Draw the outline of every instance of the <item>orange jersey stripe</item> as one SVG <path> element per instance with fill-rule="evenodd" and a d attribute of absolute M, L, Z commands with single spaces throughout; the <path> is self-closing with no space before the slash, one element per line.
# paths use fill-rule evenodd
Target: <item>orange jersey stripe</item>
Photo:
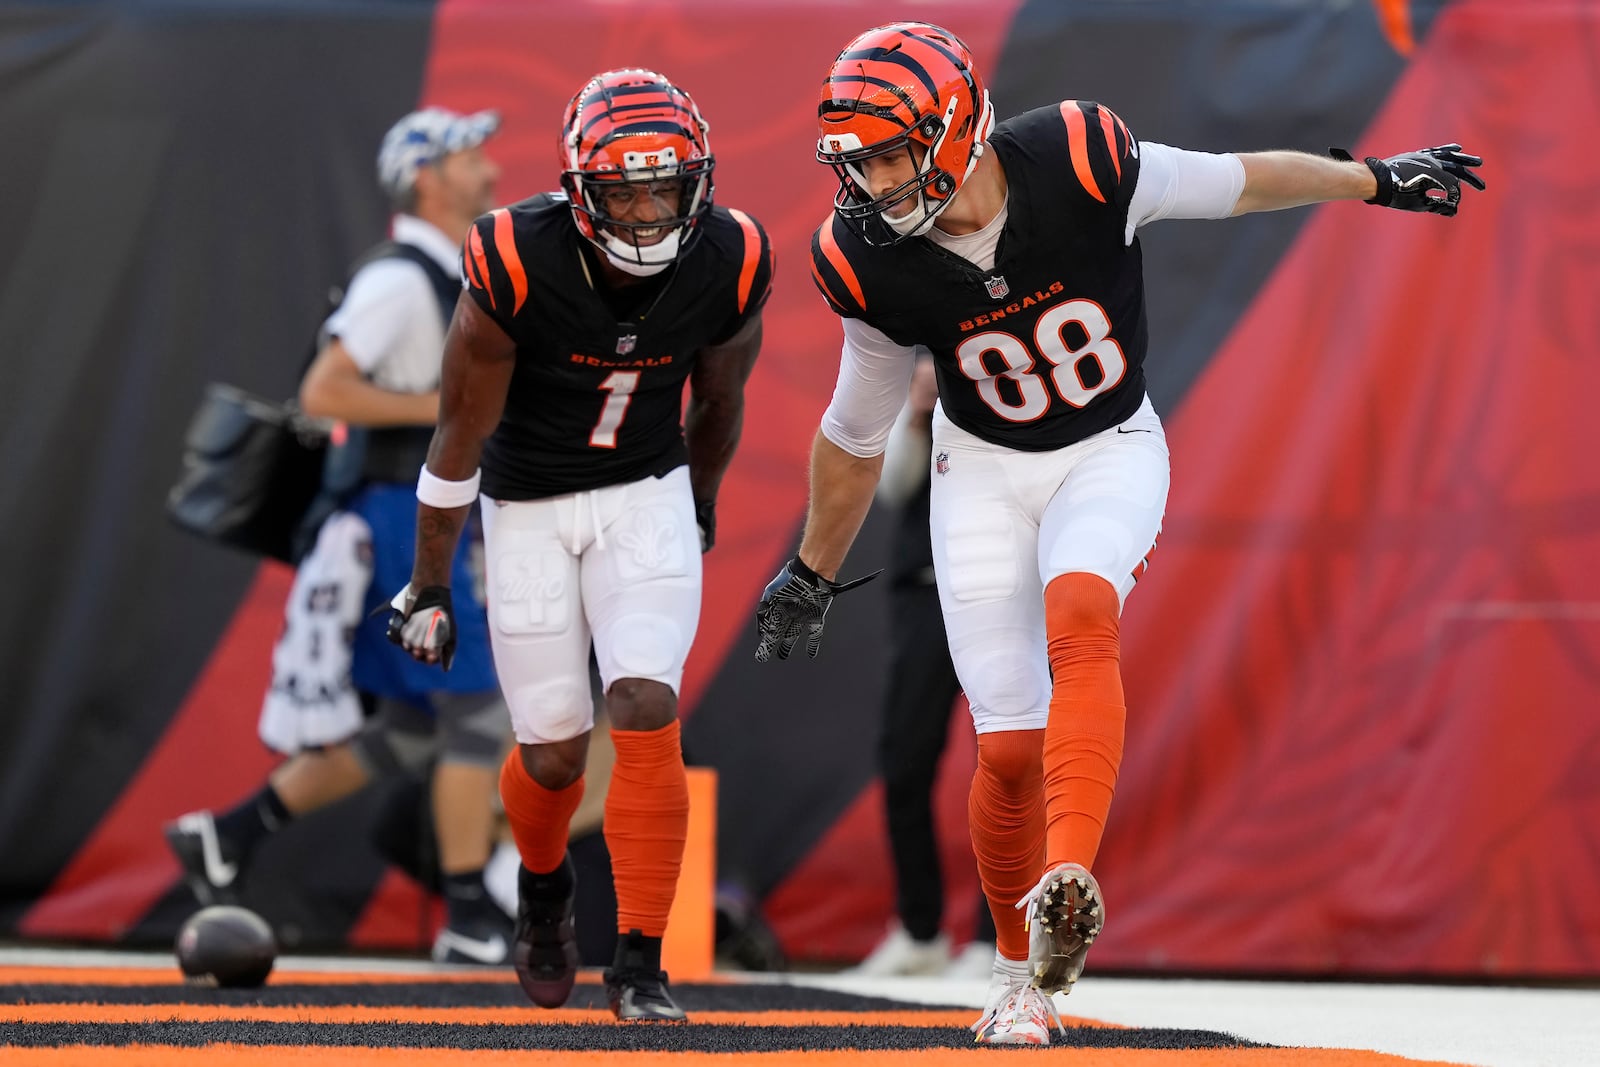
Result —
<path fill-rule="evenodd" d="M 1105 135 L 1108 148 L 1118 182 L 1121 178 L 1120 158 L 1116 130 L 1116 121 L 1110 111 L 1104 108 L 1098 108 L 1100 123 Z"/>
<path fill-rule="evenodd" d="M 754 279 L 759 265 L 761 249 L 761 239 L 759 231 L 753 220 L 744 212 L 730 208 L 729 213 L 740 225 L 745 238 L 744 257 L 739 278 L 738 295 L 738 309 L 741 314 L 748 304 Z"/>
<path fill-rule="evenodd" d="M 512 284 L 515 299 L 512 314 L 516 314 L 526 299 L 528 287 L 527 276 L 516 247 L 512 221 L 506 208 L 500 208 L 491 213 L 494 220 L 494 243 Z"/>
<path fill-rule="evenodd" d="M 813 260 L 811 267 L 814 280 L 833 309 L 842 313 L 842 304 L 838 301 L 817 267 Z"/>
<path fill-rule="evenodd" d="M 469 232 L 468 243 L 469 257 L 473 267 L 476 282 L 489 296 L 492 310 L 496 305 L 493 288 L 490 282 L 485 252 L 480 232 L 475 225 Z"/>
<path fill-rule="evenodd" d="M 1063 101 L 1059 107 L 1068 131 L 1071 156 L 1078 179 L 1087 191 L 1102 203 L 1106 201 L 1091 170 L 1087 148 L 1087 132 L 1085 119 L 1075 101 Z"/>
<path fill-rule="evenodd" d="M 859 306 L 865 311 L 865 298 L 858 277 L 839 247 L 832 233 L 833 219 L 829 218 L 822 226 L 819 237 L 822 250 L 825 256 L 844 281 Z"/>

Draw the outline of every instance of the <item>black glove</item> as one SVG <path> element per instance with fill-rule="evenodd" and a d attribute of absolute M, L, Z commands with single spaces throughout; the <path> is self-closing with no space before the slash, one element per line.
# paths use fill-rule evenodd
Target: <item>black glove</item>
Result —
<path fill-rule="evenodd" d="M 1461 192 L 1460 183 L 1464 181 L 1481 191 L 1487 186 L 1470 168 L 1482 166 L 1483 160 L 1479 157 L 1463 153 L 1461 144 L 1448 144 L 1382 159 L 1369 156 L 1363 161 L 1377 180 L 1377 194 L 1366 203 L 1408 211 L 1436 213 L 1447 217 L 1456 214 Z M 1330 148 L 1330 156 L 1341 161 L 1353 161 L 1347 150 Z"/>
<path fill-rule="evenodd" d="M 450 587 L 428 586 L 413 595 L 409 585 L 390 602 L 391 609 L 386 634 L 391 642 L 402 647 L 417 660 L 424 662 L 438 662 L 446 672 L 450 669 L 457 646 L 457 629 L 454 619 Z"/>
<path fill-rule="evenodd" d="M 696 521 L 699 529 L 702 554 L 709 552 L 715 542 L 716 526 L 715 499 L 704 501 L 695 501 L 695 508 Z"/>
<path fill-rule="evenodd" d="M 758 662 L 767 662 L 775 650 L 779 659 L 786 659 L 801 636 L 806 636 L 808 655 L 813 658 L 818 655 L 825 616 L 835 596 L 866 583 L 878 575 L 878 571 L 846 583 L 835 583 L 816 574 L 796 556 L 786 563 L 764 590 L 757 610 L 758 642 L 755 657 Z"/>

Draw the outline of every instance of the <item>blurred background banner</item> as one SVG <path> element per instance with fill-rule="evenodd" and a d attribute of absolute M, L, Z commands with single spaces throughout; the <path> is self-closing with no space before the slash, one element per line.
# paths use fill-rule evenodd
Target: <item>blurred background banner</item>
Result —
<path fill-rule="evenodd" d="M 1123 622 L 1129 749 L 1098 873 L 1111 902 L 1096 969 L 1600 977 L 1600 445 L 1600 303 L 1600 143 L 1600 5 L 1583 0 L 1090 2 L 764 3 L 220 2 L 0 7 L 0 396 L 8 608 L 0 616 L 10 708 L 0 719 L 0 936 L 165 943 L 192 904 L 159 834 L 164 818 L 237 800 L 272 763 L 254 733 L 290 574 L 185 537 L 162 514 L 189 414 L 212 379 L 276 397 L 292 393 L 330 286 L 385 227 L 372 161 L 385 127 L 418 104 L 499 109 L 503 199 L 554 188 L 560 107 L 587 76 L 606 67 L 648 65 L 689 89 L 710 121 L 719 199 L 763 220 L 781 264 L 741 448 L 723 491 L 699 638 L 684 684 L 687 756 L 719 771 L 721 876 L 755 894 L 793 957 L 857 959 L 880 937 L 894 899 L 872 753 L 885 666 L 883 590 L 872 585 L 831 616 L 823 657 L 755 667 L 750 620 L 761 586 L 793 549 L 805 501 L 805 455 L 837 370 L 838 327 L 807 279 L 808 236 L 827 214 L 834 179 L 812 159 L 817 88 L 839 46 L 870 23 L 915 16 L 948 25 L 972 46 L 1002 116 L 1072 97 L 1107 103 L 1140 138 L 1210 151 L 1349 146 L 1358 157 L 1457 140 L 1484 157 L 1488 186 L 1451 223 L 1343 204 L 1224 222 L 1162 222 L 1142 231 L 1151 311 L 1151 396 L 1167 421 L 1175 478 L 1163 536 Z M 374 801 L 358 797 L 295 823 L 262 849 L 249 892 L 291 945 L 417 948 L 432 936 L 432 909 L 365 844 Z M 964 825 L 972 727 L 960 705 L 937 791 L 952 916 L 971 916 L 977 892 Z M 847 571 L 881 565 L 888 524 L 874 515 Z"/>

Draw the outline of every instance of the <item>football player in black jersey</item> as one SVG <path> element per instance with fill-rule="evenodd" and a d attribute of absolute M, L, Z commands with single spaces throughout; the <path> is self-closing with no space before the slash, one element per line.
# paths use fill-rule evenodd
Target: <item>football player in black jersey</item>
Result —
<path fill-rule="evenodd" d="M 396 600 L 390 635 L 423 661 L 448 661 L 454 649 L 448 562 L 470 504 L 482 497 L 490 628 L 495 664 L 520 744 L 502 768 L 501 792 L 523 862 L 514 960 L 520 980 L 535 1004 L 564 1004 L 574 982 L 573 875 L 565 855 L 568 822 L 579 801 L 593 715 L 587 666 L 591 640 L 604 684 L 616 759 L 604 815 L 618 904 L 619 945 L 605 979 L 612 1010 L 623 1020 L 682 1020 L 660 968 L 660 951 L 687 833 L 688 796 L 677 721 L 677 691 L 700 612 L 702 552 L 714 543 L 716 493 L 740 437 L 744 384 L 757 356 L 774 261 L 764 230 L 747 214 L 713 204 L 713 167 L 706 126 L 690 96 L 655 72 L 634 69 L 606 72 L 586 82 L 567 107 L 561 134 L 562 191 L 534 197 L 476 220 L 463 252 L 465 290 L 446 339 L 440 419 L 419 483 L 418 550 L 411 582 Z M 692 391 L 686 414 L 680 410 L 685 381 Z"/>
<path fill-rule="evenodd" d="M 968 49 L 949 31 L 916 22 L 871 29 L 844 47 L 823 84 L 817 157 L 840 177 L 834 211 L 813 240 L 813 277 L 846 335 L 838 384 L 812 449 L 809 512 L 800 548 L 760 598 L 757 659 L 784 658 L 802 636 L 815 657 L 840 566 L 869 506 L 890 427 L 905 398 L 917 345 L 933 352 L 941 397 L 933 428 L 931 524 L 938 588 L 953 658 L 974 715 L 981 751 L 968 806 L 974 849 L 999 936 L 990 1003 L 975 1027 L 980 1042 L 1046 1044 L 1056 1013 L 1048 994 L 1071 989 L 1106 915 L 1093 867 L 1123 750 L 1125 711 L 1120 671 L 1119 616 L 1159 533 L 1170 476 L 1164 430 L 1145 393 L 1143 366 L 1147 337 L 1138 226 L 1163 217 L 1213 218 L 1343 199 L 1451 216 L 1481 161 L 1453 145 L 1362 162 L 1291 152 L 1210 155 L 1137 140 L 1111 109 L 1072 99 L 998 123 Z"/>

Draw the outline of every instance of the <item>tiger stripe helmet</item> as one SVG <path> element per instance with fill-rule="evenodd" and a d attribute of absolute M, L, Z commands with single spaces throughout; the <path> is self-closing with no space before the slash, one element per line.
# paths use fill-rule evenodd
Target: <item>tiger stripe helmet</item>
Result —
<path fill-rule="evenodd" d="M 871 29 L 852 40 L 837 56 L 822 86 L 817 159 L 833 167 L 841 182 L 833 206 L 842 219 L 871 244 L 892 244 L 927 231 L 960 189 L 976 165 L 994 125 L 994 111 L 967 46 L 951 32 L 929 23 L 901 22 Z M 875 199 L 869 194 L 860 161 L 919 145 L 921 158 L 913 178 Z M 883 212 L 915 196 L 919 207 L 897 219 Z"/>
<path fill-rule="evenodd" d="M 654 275 L 688 252 L 698 234 L 697 223 L 712 207 L 714 158 L 709 150 L 708 126 L 688 94 L 655 71 L 630 67 L 594 75 L 571 99 L 565 111 L 558 147 L 564 189 L 579 232 L 619 268 L 636 275 Z M 681 182 L 677 215 L 646 224 L 625 222 L 607 215 L 602 194 L 608 185 Z M 666 237 L 653 244 L 640 245 L 623 236 L 659 227 L 670 228 Z"/>

